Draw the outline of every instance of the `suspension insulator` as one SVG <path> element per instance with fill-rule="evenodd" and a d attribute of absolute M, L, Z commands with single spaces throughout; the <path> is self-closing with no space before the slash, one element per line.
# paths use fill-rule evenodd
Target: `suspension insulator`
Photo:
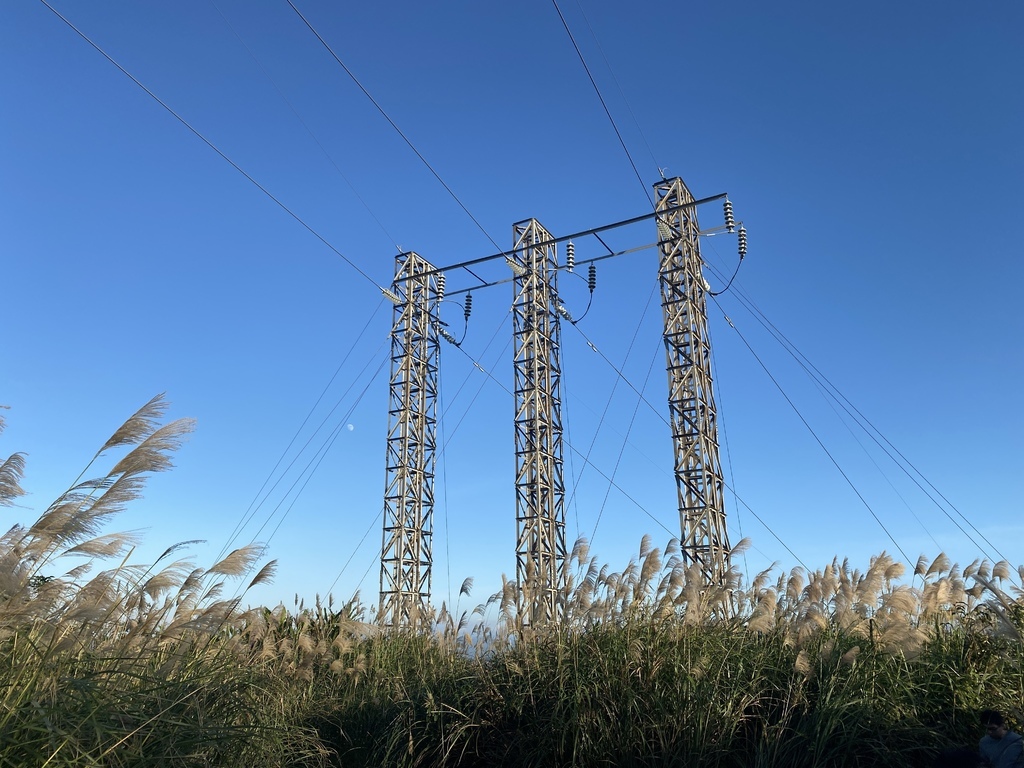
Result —
<path fill-rule="evenodd" d="M 506 263 L 517 277 L 522 277 L 526 275 L 528 271 L 527 267 L 519 262 L 512 256 L 505 256 Z"/>
<path fill-rule="evenodd" d="M 674 239 L 671 227 L 660 219 L 658 219 L 656 223 L 660 242 L 668 242 Z"/>
<path fill-rule="evenodd" d="M 444 300 L 446 284 L 446 278 L 444 273 L 439 272 L 436 276 L 437 299 L 439 303 Z"/>
<path fill-rule="evenodd" d="M 437 327 L 438 333 L 445 341 L 455 346 L 459 346 L 458 342 L 445 328 Z"/>
<path fill-rule="evenodd" d="M 464 306 L 464 318 L 467 322 L 472 312 L 473 297 L 471 293 L 467 293 L 465 297 Z"/>
<path fill-rule="evenodd" d="M 739 255 L 741 259 L 747 254 L 747 235 L 745 227 L 740 226 L 738 234 L 739 239 L 738 248 Z"/>
<path fill-rule="evenodd" d="M 596 266 L 594 263 L 590 263 L 588 270 L 588 287 L 590 292 L 593 293 L 596 287 Z"/>
<path fill-rule="evenodd" d="M 724 220 L 727 231 L 731 233 L 735 231 L 735 222 L 734 218 L 733 205 L 730 200 L 726 199 L 724 202 Z"/>
<path fill-rule="evenodd" d="M 566 245 L 566 267 L 569 273 L 574 272 L 575 262 L 575 247 L 573 242 L 569 241 Z"/>

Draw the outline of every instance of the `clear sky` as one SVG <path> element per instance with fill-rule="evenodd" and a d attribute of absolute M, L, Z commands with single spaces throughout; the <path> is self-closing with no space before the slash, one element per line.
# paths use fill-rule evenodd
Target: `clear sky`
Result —
<path fill-rule="evenodd" d="M 0 6 L 0 242 L 2 265 L 0 402 L 10 406 L 2 453 L 28 452 L 25 506 L 2 512 L 8 523 L 27 522 L 67 485 L 120 422 L 156 393 L 167 392 L 173 416 L 195 416 L 199 425 L 169 474 L 158 476 L 115 529 L 147 529 L 143 561 L 180 540 L 205 539 L 192 552 L 206 566 L 229 541 L 269 540 L 279 579 L 254 599 L 271 603 L 325 591 L 377 600 L 391 309 L 374 286 L 390 283 L 399 247 L 445 266 L 509 247 L 513 223 L 533 216 L 557 236 L 645 214 L 659 170 L 683 177 L 697 198 L 727 192 L 749 233 L 749 254 L 732 289 L 709 306 L 731 538 L 753 540 L 742 566 L 820 567 L 838 555 L 862 567 L 879 551 L 1024 562 L 1021 255 L 1024 6 L 1017 2 L 718 3 L 559 1 L 642 180 L 637 178 L 552 2 L 336 3 L 296 0 L 296 5 L 471 213 L 469 217 L 285 1 L 187 0 L 170 4 L 50 2 L 57 10 L 340 253 L 331 251 L 38 1 Z M 622 568 L 647 532 L 662 546 L 677 529 L 655 252 L 647 250 L 600 263 L 593 306 L 578 328 L 563 326 L 567 537 L 586 535 L 600 559 Z M 434 593 L 443 600 L 471 575 L 477 603 L 515 566 L 510 285 L 478 291 L 463 350 L 442 349 Z M 748 308 L 752 303 L 950 502 L 934 503 L 828 400 Z M 713 289 L 736 265 L 736 239 L 717 235 L 701 243 Z M 657 237 L 651 223 L 608 234 L 615 250 L 650 244 Z M 586 285 L 579 279 L 559 284 L 577 318 L 587 306 Z M 722 224 L 716 203 L 699 212 L 704 227 Z M 449 292 L 475 284 L 464 271 L 451 272 Z M 578 260 L 602 253 L 593 239 L 578 242 Z M 486 280 L 508 276 L 501 262 L 479 267 Z M 446 319 L 461 331 L 461 309 L 452 302 Z"/>

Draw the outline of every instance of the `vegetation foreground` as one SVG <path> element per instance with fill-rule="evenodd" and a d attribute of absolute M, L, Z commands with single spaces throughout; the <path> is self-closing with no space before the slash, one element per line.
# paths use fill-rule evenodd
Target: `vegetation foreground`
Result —
<path fill-rule="evenodd" d="M 161 425 L 165 404 L 156 397 L 113 434 L 78 480 L 29 527 L 13 526 L 0 540 L 0 766 L 928 766 L 942 747 L 976 744 L 978 709 L 997 706 L 1019 723 L 1024 695 L 1022 570 L 981 561 L 961 569 L 944 557 L 918 563 L 908 585 L 903 565 L 879 554 L 862 573 L 839 561 L 813 573 L 761 574 L 748 584 L 735 572 L 725 588 L 701 588 L 698 572 L 688 570 L 672 543 L 663 553 L 642 542 L 638 558 L 620 573 L 598 566 L 578 544 L 564 623 L 548 629 L 531 629 L 521 620 L 521 595 L 513 582 L 478 609 L 457 615 L 442 607 L 423 633 L 381 631 L 357 600 L 341 606 L 243 609 L 244 588 L 272 578 L 272 562 L 253 575 L 262 553 L 257 546 L 238 549 L 207 570 L 197 568 L 170 547 L 154 566 L 130 564 L 132 535 L 102 532 L 112 516 L 139 495 L 146 474 L 170 468 L 170 455 L 192 427 L 184 420 Z M 0 505 L 12 506 L 19 495 L 24 459 L 16 453 L 0 464 Z M 96 479 L 82 479 L 109 451 L 124 454 Z M 488 605 L 496 609 L 497 621 L 482 621 Z"/>

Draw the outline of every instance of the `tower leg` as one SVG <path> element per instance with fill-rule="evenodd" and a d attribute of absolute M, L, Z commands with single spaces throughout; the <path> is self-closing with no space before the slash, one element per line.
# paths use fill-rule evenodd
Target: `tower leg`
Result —
<path fill-rule="evenodd" d="M 699 228 L 694 207 L 669 210 L 693 202 L 694 198 L 680 178 L 673 178 L 655 184 L 657 217 L 660 251 L 660 280 L 669 385 L 669 405 L 675 462 L 674 466 L 680 519 L 682 552 L 687 561 L 699 563 L 706 584 L 721 584 L 729 567 L 729 545 L 727 536 L 717 430 L 717 416 L 712 385 L 711 351 L 706 312 L 706 283 L 703 276 L 699 242 Z"/>
<path fill-rule="evenodd" d="M 419 626 L 428 615 L 431 585 L 432 551 L 432 520 L 434 504 L 434 477 L 436 453 L 436 411 L 438 364 L 438 339 L 436 317 L 438 298 L 437 272 L 428 275 L 434 267 L 415 253 L 411 252 L 397 256 L 394 293 L 399 299 L 394 308 L 394 321 L 391 338 L 391 367 L 382 553 L 381 557 L 379 623 L 388 626 Z"/>
<path fill-rule="evenodd" d="M 516 475 L 517 579 L 522 589 L 530 623 L 536 625 L 561 619 L 566 577 L 562 427 L 561 416 L 560 325 L 555 306 L 556 296 L 557 252 L 550 235 L 535 219 L 514 224 L 513 269 L 516 273 L 514 284 L 515 296 L 513 305 Z"/>

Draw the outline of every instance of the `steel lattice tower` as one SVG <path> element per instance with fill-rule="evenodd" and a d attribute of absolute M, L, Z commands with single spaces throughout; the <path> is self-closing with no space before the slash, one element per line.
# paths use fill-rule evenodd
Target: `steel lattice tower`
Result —
<path fill-rule="evenodd" d="M 396 257 L 396 276 L 390 296 L 395 303 L 391 339 L 391 368 L 382 554 L 381 558 L 379 623 L 392 626 L 416 626 L 428 613 L 431 582 L 432 550 L 432 519 L 434 504 L 434 477 L 436 454 L 436 416 L 438 361 L 438 334 L 435 319 L 441 274 L 414 251 Z"/>
<path fill-rule="evenodd" d="M 703 277 L 695 206 L 670 210 L 693 202 L 694 198 L 680 178 L 661 181 L 655 185 L 660 257 L 660 280 L 669 385 L 670 421 L 674 445 L 676 485 L 680 518 L 682 554 L 690 562 L 700 563 L 706 584 L 721 584 L 729 565 L 729 545 L 727 536 L 717 430 L 717 416 L 712 386 L 710 340 L 707 327 L 706 304 L 707 285 Z"/>
<path fill-rule="evenodd" d="M 557 252 L 551 236 L 535 219 L 513 224 L 514 249 L 509 264 L 515 274 L 513 313 L 516 478 L 517 574 L 531 624 L 560 620 L 562 612 L 562 589 L 566 580 L 565 561 L 563 458 L 561 410 L 560 328 L 556 305 Z"/>

